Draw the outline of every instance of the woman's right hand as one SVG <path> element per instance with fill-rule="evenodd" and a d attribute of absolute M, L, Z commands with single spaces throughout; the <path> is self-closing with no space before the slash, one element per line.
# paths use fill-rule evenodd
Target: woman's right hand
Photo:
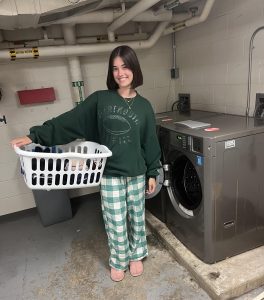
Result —
<path fill-rule="evenodd" d="M 16 138 L 11 141 L 11 145 L 14 147 L 15 146 L 22 147 L 20 146 L 26 145 L 32 143 L 32 140 L 27 136 L 22 137 Z"/>

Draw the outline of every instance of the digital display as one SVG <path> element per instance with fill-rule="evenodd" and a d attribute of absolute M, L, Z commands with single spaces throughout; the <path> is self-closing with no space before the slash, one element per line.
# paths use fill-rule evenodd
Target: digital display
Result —
<path fill-rule="evenodd" d="M 173 134 L 171 138 L 171 143 L 172 145 L 178 147 L 176 148 L 187 149 L 187 136 L 184 135 L 184 134 L 176 133 L 178 134 Z"/>

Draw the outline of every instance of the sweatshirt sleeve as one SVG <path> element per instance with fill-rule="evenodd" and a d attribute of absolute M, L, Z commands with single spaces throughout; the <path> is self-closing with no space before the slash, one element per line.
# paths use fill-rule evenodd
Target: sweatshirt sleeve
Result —
<path fill-rule="evenodd" d="M 45 146 L 49 146 L 66 144 L 76 139 L 84 139 L 92 141 L 96 141 L 97 137 L 97 114 L 96 110 L 97 104 L 97 94 L 95 93 L 91 95 L 83 102 L 71 110 L 43 123 L 43 125 L 37 126 L 30 128 L 30 134 L 27 136 L 34 142 Z"/>
<path fill-rule="evenodd" d="M 161 166 L 160 160 L 161 158 L 161 152 L 159 143 L 156 131 L 156 125 L 154 113 L 152 108 L 150 104 L 150 110 L 148 113 L 145 124 L 144 132 L 144 136 L 142 146 L 142 148 L 144 152 L 145 160 L 147 168 L 146 177 L 155 177 L 159 174 L 158 170 Z"/>

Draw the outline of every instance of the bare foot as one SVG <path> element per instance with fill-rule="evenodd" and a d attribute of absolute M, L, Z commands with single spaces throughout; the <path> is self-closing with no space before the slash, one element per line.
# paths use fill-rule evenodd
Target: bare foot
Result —
<path fill-rule="evenodd" d="M 143 271 L 143 264 L 141 260 L 137 261 L 130 261 L 130 274 L 135 277 L 142 275 Z"/>
<path fill-rule="evenodd" d="M 112 268 L 111 267 L 111 272 L 110 276 L 113 281 L 118 282 L 123 280 L 125 276 L 125 272 L 123 270 L 119 270 Z"/>

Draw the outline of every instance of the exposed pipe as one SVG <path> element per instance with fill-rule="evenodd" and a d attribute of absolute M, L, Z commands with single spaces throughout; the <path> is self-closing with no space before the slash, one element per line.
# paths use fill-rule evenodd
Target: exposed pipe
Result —
<path fill-rule="evenodd" d="M 264 30 L 264 26 L 261 26 L 254 31 L 250 39 L 249 48 L 249 59 L 248 76 L 247 93 L 247 103 L 245 115 L 246 115 L 247 118 L 249 116 L 251 97 L 251 84 L 252 66 L 252 58 L 254 46 L 253 44 L 255 37 L 259 31 Z M 255 116 L 256 112 L 256 108 L 253 115 Z"/>
<path fill-rule="evenodd" d="M 210 13 L 212 8 L 215 1 L 216 0 L 207 0 L 207 2 L 206 2 L 203 10 L 200 16 L 198 16 L 186 21 L 185 23 L 186 27 L 189 27 L 200 23 L 205 21 L 208 17 Z"/>
<path fill-rule="evenodd" d="M 164 35 L 172 34 L 173 33 L 177 31 L 179 31 L 185 28 L 186 28 L 185 23 L 185 21 L 181 21 L 183 22 L 179 22 L 175 24 L 174 24 L 167 28 L 166 29 L 163 34 Z"/>
<path fill-rule="evenodd" d="M 144 32 L 141 31 L 139 27 L 139 31 L 133 34 L 128 34 L 126 35 L 124 34 L 116 36 L 116 41 L 126 43 L 130 41 L 138 40 L 138 39 L 142 40 L 142 41 L 147 39 L 148 38 L 148 34 Z M 100 35 L 102 36 L 92 37 L 83 37 L 77 38 L 77 40 L 78 44 L 97 43 L 103 43 L 108 42 L 108 37 L 104 35 Z"/>
<path fill-rule="evenodd" d="M 82 74 L 81 69 L 80 61 L 79 57 L 75 56 L 70 56 L 69 58 L 68 56 L 69 69 L 70 73 L 73 98 L 75 103 L 77 104 L 83 101 L 84 99 L 84 83 Z M 76 40 L 75 27 L 74 25 L 64 24 L 62 27 L 64 37 L 66 45 L 74 45 L 76 44 Z"/>
<path fill-rule="evenodd" d="M 73 99 L 76 105 L 77 105 L 81 102 L 84 101 L 84 83 L 82 75 L 80 61 L 79 57 L 73 56 L 75 57 L 70 57 L 72 56 L 68 57 L 69 69 L 70 70 L 71 82 L 72 89 Z"/>
<path fill-rule="evenodd" d="M 183 29 L 200 23 L 205 21 L 208 17 L 214 4 L 215 0 L 207 0 L 207 1 L 200 16 L 194 17 L 187 20 L 186 21 L 177 23 L 171 26 L 164 31 L 164 35 L 170 34 L 176 31 L 182 30 Z"/>
<path fill-rule="evenodd" d="M 176 0 L 174 1 L 168 1 L 162 4 L 155 12 L 157 14 L 163 13 L 164 11 L 171 10 L 175 7 L 179 6 L 179 5 L 192 1 L 190 0 Z"/>
<path fill-rule="evenodd" d="M 63 19 L 48 23 L 44 23 L 44 25 L 47 24 L 47 25 L 60 24 L 70 23 L 74 24 L 91 23 L 98 23 L 99 19 L 101 23 L 109 23 L 113 21 L 115 15 L 119 16 L 123 14 L 119 10 L 118 12 L 112 9 L 104 9 L 104 10 L 93 12 L 88 13 L 84 15 L 68 17 L 68 18 Z"/>
<path fill-rule="evenodd" d="M 175 33 L 173 33 L 172 36 L 172 43 L 173 59 L 173 69 L 176 69 L 176 40 Z"/>
<path fill-rule="evenodd" d="M 123 45 L 123 43 L 105 43 L 103 44 L 77 45 L 53 46 L 46 47 L 42 47 L 38 48 L 39 57 L 49 57 L 53 58 L 58 57 L 81 56 L 86 56 L 89 54 L 97 54 L 109 52 L 113 50 L 117 46 Z M 133 41 L 126 43 L 126 44 L 135 49 L 146 49 L 152 47 L 158 40 L 162 34 L 169 22 L 161 22 L 156 28 L 152 35 L 150 36 L 148 40 L 143 40 Z M 10 50 L 0 50 L 0 60 L 10 60 Z M 31 51 L 31 49 L 19 48 L 14 50 L 17 52 L 23 52 L 23 58 L 32 58 L 32 54 L 28 56 L 26 50 Z"/>
<path fill-rule="evenodd" d="M 74 24 L 83 24 L 98 23 L 98 20 L 100 20 L 100 23 L 110 23 L 124 14 L 120 10 L 116 11 L 112 9 L 106 9 L 100 11 L 87 13 L 87 14 L 79 16 L 75 16 L 67 18 L 50 23 L 42 25 L 42 26 L 46 26 L 57 24 L 65 24 L 69 23 Z M 191 15 L 191 13 L 184 13 L 172 14 L 172 11 L 165 11 L 159 14 L 154 13 L 151 9 L 141 13 L 132 18 L 131 21 L 138 22 L 153 22 L 170 21 L 174 23 L 182 21 L 188 19 Z"/>
<path fill-rule="evenodd" d="M 0 30 L 0 42 L 2 42 L 4 40 L 2 32 L 2 30 Z"/>
<path fill-rule="evenodd" d="M 150 10 L 147 10 L 137 15 L 131 19 L 131 21 L 138 22 L 145 22 L 166 21 L 170 21 L 172 18 L 172 12 L 170 11 L 165 12 L 159 15 L 154 14 L 154 12 Z"/>
<path fill-rule="evenodd" d="M 76 37 L 75 28 L 74 24 L 64 24 L 62 27 L 63 35 L 64 39 L 66 43 L 66 44 L 71 45 L 75 45 L 76 43 Z"/>
<path fill-rule="evenodd" d="M 160 0 L 141 0 L 131 8 L 125 13 L 117 19 L 111 24 L 107 27 L 109 41 L 114 42 L 115 40 L 115 38 L 114 31 L 119 28 L 123 25 L 131 20 L 137 15 L 145 11 L 152 6 L 156 4 Z"/>
<path fill-rule="evenodd" d="M 191 14 L 190 13 L 186 13 L 172 14 L 172 11 L 167 11 L 161 14 L 157 15 L 155 14 L 151 11 L 145 11 L 132 19 L 132 21 L 139 22 L 146 22 L 165 21 L 169 21 L 174 23 L 182 21 L 187 19 L 190 18 Z"/>

